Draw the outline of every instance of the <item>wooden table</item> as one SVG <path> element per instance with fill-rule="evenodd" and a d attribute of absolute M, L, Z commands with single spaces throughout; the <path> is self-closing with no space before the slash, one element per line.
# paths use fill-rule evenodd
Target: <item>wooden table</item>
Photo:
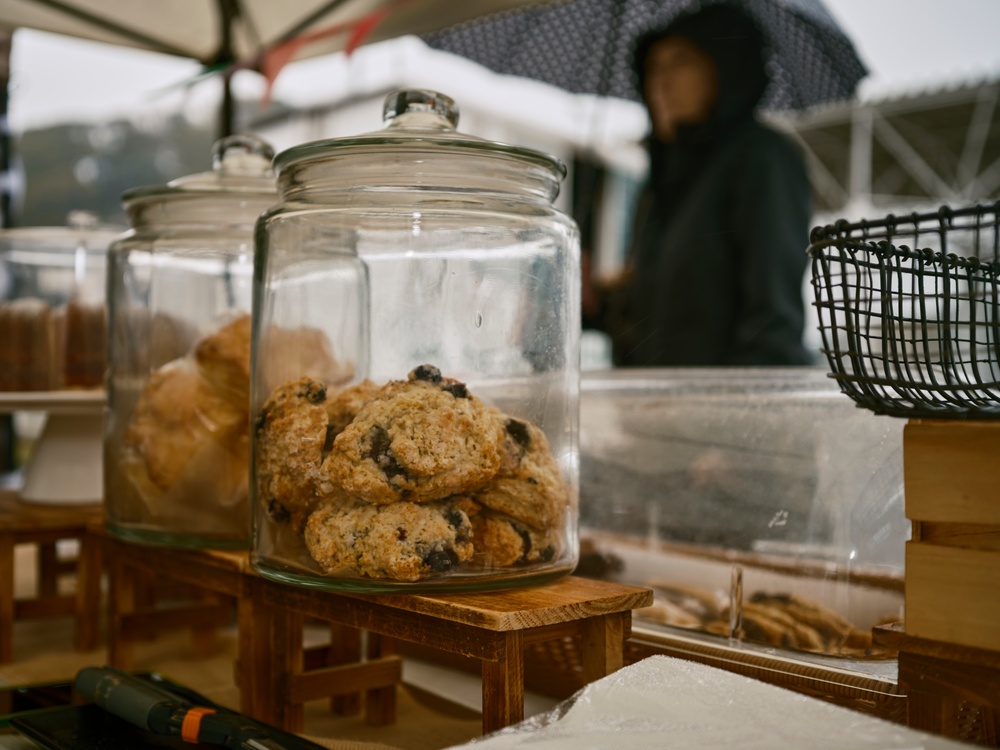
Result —
<path fill-rule="evenodd" d="M 20 502 L 16 492 L 0 489 L 0 663 L 9 663 L 14 659 L 13 624 L 15 620 L 59 616 L 75 617 L 74 649 L 87 652 L 98 646 L 101 609 L 101 563 L 99 547 L 86 532 L 89 525 L 102 519 L 102 504 L 72 505 L 62 506 Z M 35 598 L 15 599 L 14 549 L 19 544 L 34 544 L 38 546 L 38 584 Z M 62 561 L 58 560 L 56 544 L 64 540 L 78 540 L 80 546 L 76 560 Z M 58 577 L 68 573 L 76 573 L 76 587 L 73 595 L 60 595 L 58 591 Z"/>

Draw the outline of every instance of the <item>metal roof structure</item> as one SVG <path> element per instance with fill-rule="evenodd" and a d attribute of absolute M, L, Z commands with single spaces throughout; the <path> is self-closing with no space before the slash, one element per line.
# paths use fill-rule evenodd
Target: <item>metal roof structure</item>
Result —
<path fill-rule="evenodd" d="M 873 101 L 849 102 L 775 118 L 800 143 L 808 159 L 818 216 L 853 219 L 870 218 L 937 207 L 944 204 L 956 206 L 1000 200 L 1000 77 Z"/>

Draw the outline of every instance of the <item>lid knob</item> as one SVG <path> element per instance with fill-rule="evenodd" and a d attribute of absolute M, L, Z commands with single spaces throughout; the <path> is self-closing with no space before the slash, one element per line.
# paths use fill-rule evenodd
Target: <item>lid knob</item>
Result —
<path fill-rule="evenodd" d="M 454 100 L 443 94 L 434 91 L 417 89 L 404 89 L 390 93 L 385 100 L 383 110 L 383 121 L 387 128 L 406 127 L 440 130 L 454 130 L 458 124 L 459 110 Z"/>
<path fill-rule="evenodd" d="M 213 171 L 225 175 L 241 175 L 254 176 L 271 175 L 271 163 L 274 157 L 274 149 L 265 141 L 252 135 L 231 135 L 218 140 L 213 144 L 211 155 Z"/>
<path fill-rule="evenodd" d="M 99 223 L 99 218 L 97 214 L 93 212 L 84 210 L 71 210 L 67 216 L 67 224 L 72 230 L 79 231 L 85 231 L 96 228 Z"/>

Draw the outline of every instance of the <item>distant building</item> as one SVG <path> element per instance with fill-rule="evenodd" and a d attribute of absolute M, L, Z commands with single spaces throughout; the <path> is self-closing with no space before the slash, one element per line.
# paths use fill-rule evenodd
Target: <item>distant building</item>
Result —
<path fill-rule="evenodd" d="M 777 119 L 791 129 L 807 154 L 815 198 L 817 219 L 859 219 L 934 209 L 945 203 L 954 207 L 1000 199 L 1000 79 L 968 83 L 872 101 L 839 104 Z"/>

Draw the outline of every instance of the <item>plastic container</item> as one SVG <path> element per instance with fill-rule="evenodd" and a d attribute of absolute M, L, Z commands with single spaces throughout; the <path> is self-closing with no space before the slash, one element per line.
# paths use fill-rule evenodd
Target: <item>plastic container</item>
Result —
<path fill-rule="evenodd" d="M 855 406 L 821 368 L 794 368 L 618 370 L 584 375 L 581 399 L 581 531 L 583 555 L 580 572 L 653 588 L 657 603 L 647 611 L 636 611 L 635 628 L 678 627 L 716 636 L 838 658 L 875 659 L 886 654 L 870 645 L 872 625 L 900 619 L 903 602 L 904 551 L 910 528 L 903 509 L 902 421 L 878 416 Z"/>
<path fill-rule="evenodd" d="M 305 586 L 367 592 L 484 589 L 541 582 L 570 573 L 577 561 L 577 437 L 579 370 L 579 238 L 575 223 L 552 206 L 566 169 L 558 160 L 534 151 L 456 133 L 457 109 L 448 97 L 427 91 L 400 91 L 386 98 L 384 129 L 360 136 L 305 144 L 279 154 L 274 161 L 282 202 L 258 222 L 253 387 L 253 567 L 266 577 Z"/>
<path fill-rule="evenodd" d="M 106 256 L 109 244 L 123 232 L 121 228 L 98 225 L 96 217 L 85 212 L 72 212 L 66 227 L 27 227 L 0 230 L 0 392 L 53 391 L 68 389 L 94 389 L 103 387 L 106 364 L 107 334 L 105 300 Z"/>
<path fill-rule="evenodd" d="M 110 357 L 107 417 L 105 423 L 106 526 L 116 537 L 135 542 L 184 547 L 247 547 L 250 527 L 248 512 L 250 345 L 254 222 L 277 199 L 269 145 L 253 137 L 233 135 L 214 144 L 211 171 L 181 178 L 166 185 L 134 188 L 122 198 L 132 229 L 111 247 L 109 257 Z"/>

